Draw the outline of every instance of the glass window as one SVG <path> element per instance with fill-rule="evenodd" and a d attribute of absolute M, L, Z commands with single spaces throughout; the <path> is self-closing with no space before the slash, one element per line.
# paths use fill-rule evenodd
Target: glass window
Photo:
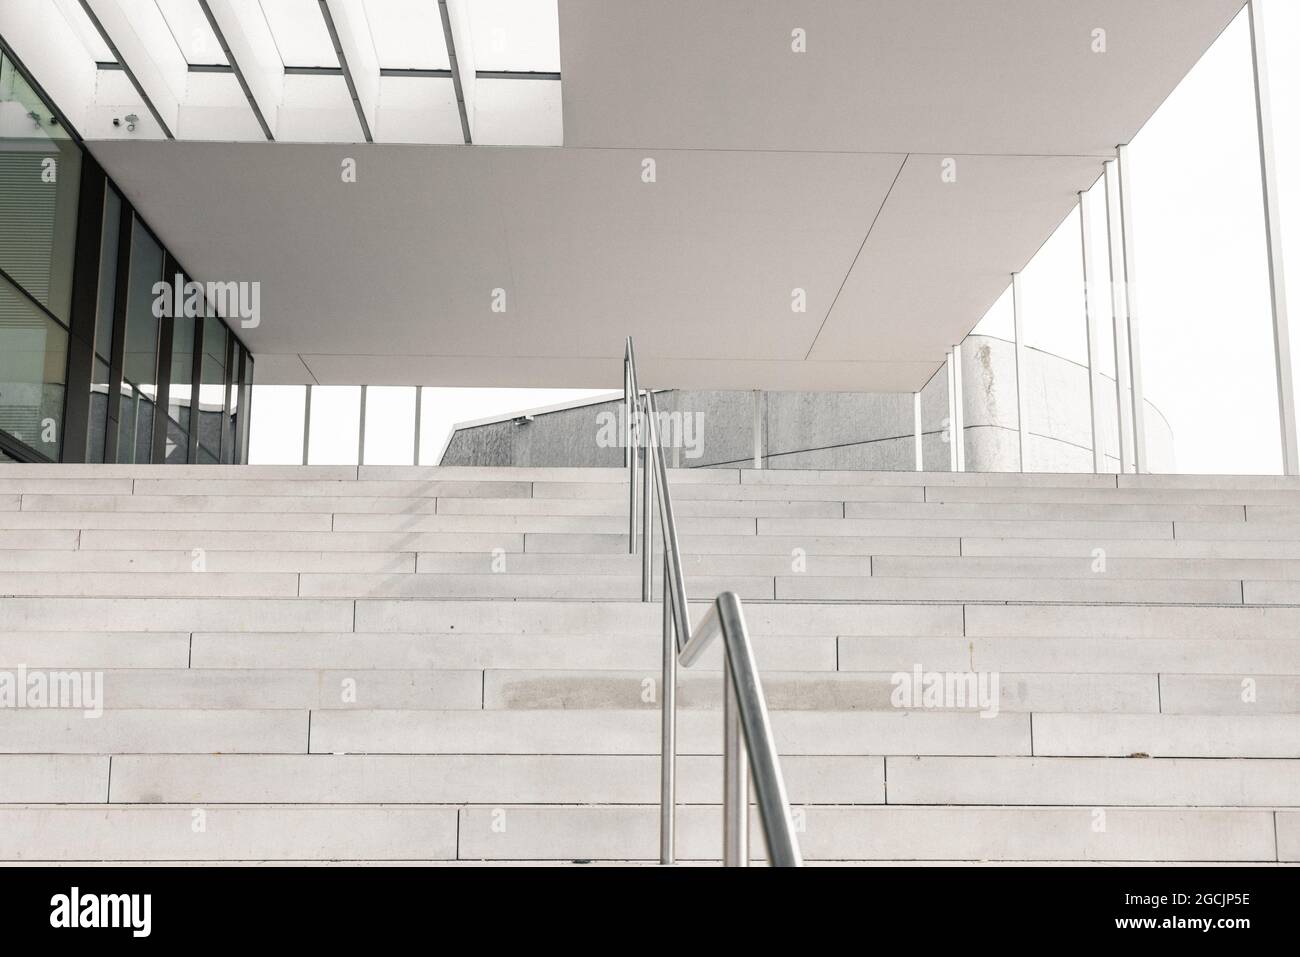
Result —
<path fill-rule="evenodd" d="M 249 448 L 247 460 L 250 464 L 283 464 L 296 465 L 302 462 L 306 385 L 258 385 L 253 388 L 253 401 L 257 409 L 249 428 Z"/>
<path fill-rule="evenodd" d="M 1070 472 L 1091 472 L 1093 468 L 1087 336 L 1085 317 L 1080 215 L 1076 206 L 1021 272 L 1020 320 L 1025 368 L 1019 371 L 1019 383 L 1024 390 L 1027 419 L 1023 441 L 1025 460 L 1021 471 Z"/>
<path fill-rule="evenodd" d="M 1248 18 L 1244 10 L 1192 69 L 1130 145 L 1133 261 L 1132 311 L 1137 318 L 1144 406 L 1146 466 L 1156 472 L 1251 474 L 1280 472 L 1282 464 L 1272 325 Z"/>
<path fill-rule="evenodd" d="M 360 386 L 315 386 L 312 390 L 308 464 L 324 464 L 357 465 L 360 419 Z"/>
<path fill-rule="evenodd" d="M 94 347 L 96 353 L 106 361 L 111 359 L 112 336 L 117 278 L 118 252 L 122 200 L 112 187 L 106 187 L 101 242 Z"/>
<path fill-rule="evenodd" d="M 945 362 L 921 390 L 923 467 L 925 471 L 951 471 L 951 421 L 949 407 L 948 369 Z"/>
<path fill-rule="evenodd" d="M 170 463 L 184 463 L 188 461 L 188 449 L 191 426 L 191 410 L 196 318 L 180 316 L 168 321 L 172 322 L 172 348 L 167 407 L 168 420 L 165 447 L 165 462 Z"/>
<path fill-rule="evenodd" d="M 247 464 L 249 460 L 249 433 L 251 413 L 251 403 L 254 375 L 254 361 L 252 355 L 245 349 L 241 349 L 243 361 L 237 409 L 235 417 L 237 440 L 236 462 L 240 464 Z"/>
<path fill-rule="evenodd" d="M 0 428 L 51 460 L 58 460 L 61 446 L 68 338 L 66 329 L 47 315 L 4 279 L 0 277 Z"/>
<path fill-rule="evenodd" d="M 28 82 L 5 55 L 0 52 L 0 113 L 6 118 L 0 137 L 0 269 L 60 320 L 67 323 L 70 300 L 81 164 L 81 152 L 48 105 L 38 98 Z"/>
<path fill-rule="evenodd" d="M 221 459 L 221 437 L 224 409 L 228 330 L 220 320 L 214 317 L 205 319 L 203 323 L 203 344 L 197 428 L 198 432 L 199 462 L 207 464 L 218 463 Z"/>
<path fill-rule="evenodd" d="M 108 397 L 110 386 L 109 374 L 112 351 L 112 337 L 117 281 L 118 252 L 122 206 L 121 198 L 111 186 L 106 186 L 101 234 L 93 361 L 87 441 L 87 462 L 103 462 L 105 453 Z"/>
<path fill-rule="evenodd" d="M 367 388 L 365 446 L 365 463 L 369 465 L 412 465 L 414 456 L 416 391 L 414 387 L 394 387 L 372 386 Z"/>
<path fill-rule="evenodd" d="M 103 463 L 105 454 L 105 445 L 108 417 L 108 402 L 110 387 L 110 368 L 108 362 L 96 356 L 93 363 L 92 381 L 90 386 L 87 449 L 87 462 Z"/>
<path fill-rule="evenodd" d="M 123 368 L 122 403 L 118 421 L 118 462 L 147 462 L 151 461 L 154 407 L 157 396 L 157 376 L 159 329 L 160 319 L 156 313 L 154 287 L 163 277 L 163 250 L 137 217 L 132 228 Z"/>
<path fill-rule="evenodd" d="M 1089 214 L 1089 229 L 1086 239 L 1089 274 L 1086 278 L 1087 306 L 1096 336 L 1093 346 L 1096 362 L 1093 372 L 1094 400 L 1096 411 L 1096 438 L 1104 457 L 1103 471 L 1120 471 L 1118 416 L 1118 393 L 1113 314 L 1113 298 L 1116 291 L 1111 282 L 1110 253 L 1108 238 L 1108 202 L 1106 181 L 1104 176 L 1082 197 Z"/>
<path fill-rule="evenodd" d="M 241 396 L 242 355 L 243 349 L 232 332 L 229 337 L 230 343 L 230 385 L 226 397 L 226 432 L 223 440 L 221 461 L 226 464 L 232 464 L 238 461 L 238 442 L 239 412 Z"/>

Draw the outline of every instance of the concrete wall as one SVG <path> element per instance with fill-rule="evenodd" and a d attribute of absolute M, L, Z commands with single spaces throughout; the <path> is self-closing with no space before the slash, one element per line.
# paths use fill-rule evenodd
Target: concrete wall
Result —
<path fill-rule="evenodd" d="M 655 394 L 661 416 L 683 428 L 684 445 L 669 452 L 670 463 L 684 468 L 747 465 L 753 461 L 753 428 L 757 401 L 765 468 L 908 470 L 915 469 L 913 394 L 704 391 L 671 391 Z M 441 460 L 442 465 L 511 466 L 622 466 L 623 449 L 600 442 L 610 434 L 609 419 L 621 415 L 621 399 L 456 430 Z M 1091 420 L 1087 368 L 1058 356 L 1027 348 L 1023 381 L 1029 409 L 1025 446 L 1027 472 L 1092 472 Z M 1014 345 L 989 336 L 968 336 L 962 350 L 965 458 L 967 471 L 1021 471 Z M 941 369 L 921 391 L 923 465 L 929 471 L 949 470 L 947 376 Z M 1173 471 L 1172 436 L 1160 412 L 1147 403 L 1149 468 L 1154 471 Z M 1101 393 L 1103 416 L 1100 440 L 1113 470 L 1118 470 L 1114 382 L 1106 378 Z"/>

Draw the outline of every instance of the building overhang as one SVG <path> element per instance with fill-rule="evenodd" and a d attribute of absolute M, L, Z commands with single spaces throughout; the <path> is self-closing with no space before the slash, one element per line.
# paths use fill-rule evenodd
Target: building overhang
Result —
<path fill-rule="evenodd" d="M 635 336 L 643 384 L 656 387 L 910 391 L 922 386 L 1101 173 L 1103 160 L 1136 132 L 1241 8 L 1243 0 L 1010 0 L 982 7 L 963 0 L 863 0 L 810 3 L 559 0 L 565 147 L 91 141 L 91 150 L 187 268 L 198 278 L 261 282 L 262 323 L 239 333 L 258 358 L 257 381 L 600 388 L 619 384 L 623 337 Z M 356 160 L 357 182 L 343 182 L 341 163 Z M 804 31 L 806 53 L 791 50 L 794 31 Z"/>

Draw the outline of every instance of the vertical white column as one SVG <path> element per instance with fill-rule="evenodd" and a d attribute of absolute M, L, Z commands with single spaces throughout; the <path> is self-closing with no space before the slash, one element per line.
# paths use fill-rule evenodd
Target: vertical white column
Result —
<path fill-rule="evenodd" d="M 921 392 L 913 392 L 915 471 L 924 471 L 922 414 L 921 405 Z"/>
<path fill-rule="evenodd" d="M 312 385 L 308 384 L 306 387 L 304 410 L 303 431 L 302 464 L 305 466 L 309 464 L 309 452 L 311 417 Z M 197 427 L 194 432 L 197 434 Z"/>
<path fill-rule="evenodd" d="M 949 470 L 954 472 L 958 471 L 957 446 L 957 417 L 955 397 L 956 389 L 953 362 L 953 355 L 950 350 L 945 359 L 945 369 L 947 381 L 948 400 L 947 435 L 949 450 Z"/>
<path fill-rule="evenodd" d="M 1284 273 L 1281 227 L 1273 133 L 1270 89 L 1268 80 L 1263 0 L 1249 0 L 1249 15 L 1264 212 L 1272 313 L 1284 475 L 1300 475 L 1300 450 L 1297 445 L 1297 435 L 1294 381 Z"/>
<path fill-rule="evenodd" d="M 1133 240 L 1133 221 L 1130 189 L 1131 179 L 1127 145 L 1120 145 L 1117 149 L 1121 230 L 1123 253 L 1123 271 L 1127 312 L 1128 356 L 1133 422 L 1134 470 L 1139 473 L 1147 471 L 1146 464 L 1144 401 L 1139 339 L 1139 322 Z"/>
<path fill-rule="evenodd" d="M 358 466 L 365 465 L 365 444 L 366 422 L 367 386 L 363 384 L 360 388 L 359 405 L 358 453 Z"/>
<path fill-rule="evenodd" d="M 964 439 L 965 435 L 961 344 L 956 344 L 951 351 L 951 360 L 953 391 L 952 396 L 952 408 L 954 413 L 953 430 L 953 442 L 955 450 L 955 471 L 965 471 Z"/>
<path fill-rule="evenodd" d="M 415 386 L 415 407 L 413 447 L 413 455 L 412 464 L 416 466 L 420 466 L 420 450 L 422 407 L 422 398 L 423 386 Z"/>
<path fill-rule="evenodd" d="M 1104 184 L 1106 192 L 1107 226 L 1107 239 L 1112 309 L 1112 326 L 1116 371 L 1116 395 L 1120 473 L 1133 472 L 1131 400 L 1132 392 L 1129 374 L 1127 320 L 1128 311 L 1126 291 L 1123 281 L 1122 244 L 1120 229 L 1119 194 L 1115 159 L 1104 163 Z"/>
<path fill-rule="evenodd" d="M 763 457 L 762 424 L 764 395 L 761 390 L 754 390 L 753 437 L 753 469 L 759 469 L 763 468 Z"/>
<path fill-rule="evenodd" d="M 1096 314 L 1096 293 L 1098 288 L 1093 275 L 1095 264 L 1091 261 L 1090 246 L 1092 223 L 1085 192 L 1080 191 L 1079 202 L 1081 233 L 1081 250 L 1083 277 L 1083 296 L 1087 347 L 1090 420 L 1093 451 L 1094 473 L 1106 472 L 1104 456 L 1098 426 L 1100 419 L 1099 412 L 1100 384 L 1097 380 L 1099 361 L 1099 333 Z"/>
<path fill-rule="evenodd" d="M 1017 409 L 1018 441 L 1020 468 L 1022 473 L 1027 471 L 1026 448 L 1026 438 L 1028 427 L 1028 404 L 1026 392 L 1026 379 L 1024 338 L 1025 308 L 1020 273 L 1012 273 L 1012 293 Z"/>

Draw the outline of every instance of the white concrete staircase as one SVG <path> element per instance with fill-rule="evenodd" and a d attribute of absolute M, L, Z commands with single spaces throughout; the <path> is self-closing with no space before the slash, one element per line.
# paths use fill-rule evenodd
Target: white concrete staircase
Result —
<path fill-rule="evenodd" d="M 647 861 L 657 856 L 658 706 L 661 606 L 639 600 L 639 558 L 626 554 L 626 477 L 620 470 L 75 466 L 0 466 L 0 672 L 103 672 L 104 714 L 88 718 L 78 709 L 0 707 L 0 861 Z M 807 861 L 1300 861 L 1300 483 L 1291 479 L 674 470 L 672 477 L 692 599 L 730 589 L 743 596 Z M 696 862 L 720 857 L 720 658 L 681 673 L 679 857 Z M 1000 710 L 894 708 L 892 674 L 924 671 L 998 673 Z"/>

